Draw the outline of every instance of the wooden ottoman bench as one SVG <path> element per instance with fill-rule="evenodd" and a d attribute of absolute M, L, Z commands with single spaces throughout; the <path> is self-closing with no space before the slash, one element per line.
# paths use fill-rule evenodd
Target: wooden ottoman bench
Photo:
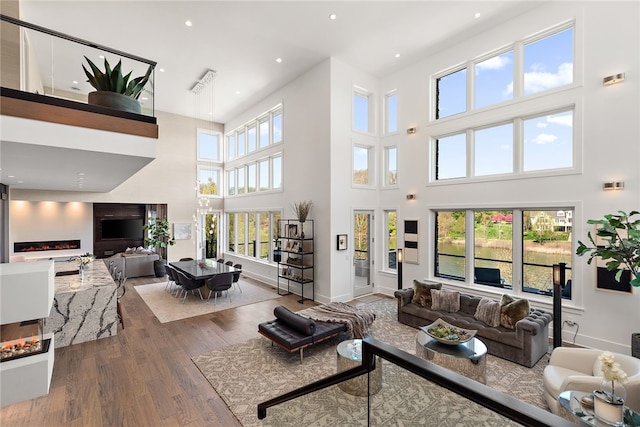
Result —
<path fill-rule="evenodd" d="M 278 306 L 273 310 L 276 319 L 258 324 L 258 332 L 287 351 L 291 353 L 299 351 L 301 364 L 303 360 L 303 349 L 347 331 L 347 326 L 343 323 L 337 323 L 317 321 L 303 317 L 289 310 L 283 306 Z"/>

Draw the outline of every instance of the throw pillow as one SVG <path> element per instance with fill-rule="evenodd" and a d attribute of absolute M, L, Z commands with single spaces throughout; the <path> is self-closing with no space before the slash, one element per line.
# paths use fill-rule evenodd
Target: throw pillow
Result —
<path fill-rule="evenodd" d="M 460 294 L 458 291 L 454 291 L 431 289 L 432 303 L 431 309 L 433 310 L 449 312 L 455 312 L 459 311 L 460 307 Z"/>
<path fill-rule="evenodd" d="M 125 254 L 130 254 L 134 253 L 135 249 L 136 248 L 131 248 L 127 247 L 126 251 L 125 249 Z"/>
<path fill-rule="evenodd" d="M 430 308 L 432 304 L 431 289 L 435 289 L 440 290 L 443 284 L 434 282 L 413 280 L 414 288 L 414 294 L 412 302 L 423 307 Z"/>
<path fill-rule="evenodd" d="M 496 327 L 500 325 L 501 311 L 501 307 L 499 302 L 488 298 L 482 297 L 478 305 L 475 313 L 474 318 L 483 322 L 492 327 Z"/>
<path fill-rule="evenodd" d="M 530 309 L 528 299 L 517 299 L 504 293 L 500 302 L 501 308 L 500 321 L 500 325 L 508 329 L 515 329 L 515 324 L 520 320 L 528 316 Z"/>

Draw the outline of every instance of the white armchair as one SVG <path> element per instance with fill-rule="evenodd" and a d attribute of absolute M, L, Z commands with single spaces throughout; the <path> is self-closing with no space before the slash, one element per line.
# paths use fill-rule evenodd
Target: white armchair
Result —
<path fill-rule="evenodd" d="M 562 392 L 568 390 L 584 391 L 589 393 L 601 386 L 602 378 L 598 357 L 604 350 L 585 348 L 558 347 L 552 352 L 548 366 L 544 368 L 543 377 L 545 399 L 551 411 L 555 414 L 559 413 L 558 395 Z M 624 386 L 627 393 L 625 404 L 635 411 L 640 411 L 640 359 L 617 353 L 613 353 L 616 361 L 627 374 L 629 380 Z"/>

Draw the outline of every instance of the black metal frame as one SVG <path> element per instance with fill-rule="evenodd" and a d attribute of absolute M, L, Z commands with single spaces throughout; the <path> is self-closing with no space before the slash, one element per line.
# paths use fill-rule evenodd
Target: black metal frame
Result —
<path fill-rule="evenodd" d="M 264 402 L 258 404 L 258 419 L 264 419 L 268 408 L 294 399 L 370 372 L 375 368 L 375 357 L 377 356 L 413 373 L 437 385 L 445 388 L 524 426 L 538 427 L 542 426 L 557 427 L 564 427 L 575 426 L 571 422 L 544 410 L 533 406 L 454 372 L 417 357 L 373 338 L 368 337 L 362 340 L 362 361 L 361 365 L 325 378 Z M 367 401 L 368 413 L 368 424 L 370 424 L 370 397 Z"/>

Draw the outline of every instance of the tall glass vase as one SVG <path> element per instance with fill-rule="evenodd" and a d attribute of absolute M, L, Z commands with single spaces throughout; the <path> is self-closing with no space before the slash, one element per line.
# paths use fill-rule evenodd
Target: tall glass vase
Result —
<path fill-rule="evenodd" d="M 79 276 L 81 281 L 84 281 L 84 273 L 85 265 L 81 262 L 80 261 L 79 268 Z"/>

